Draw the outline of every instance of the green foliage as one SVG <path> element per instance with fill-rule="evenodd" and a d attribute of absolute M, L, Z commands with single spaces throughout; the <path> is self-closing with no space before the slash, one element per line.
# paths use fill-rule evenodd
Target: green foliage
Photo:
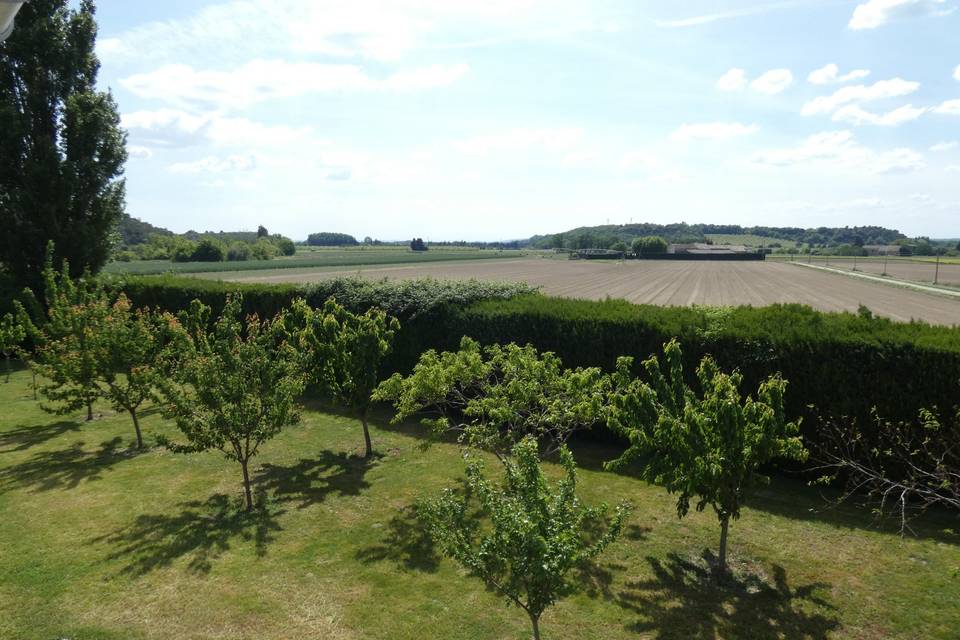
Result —
<path fill-rule="evenodd" d="M 99 63 L 95 54 L 96 26 L 93 1 L 46 0 L 25 3 L 17 18 L 17 28 L 0 49 L 0 176 L 0 208 L 5 226 L 0 239 L 0 264 L 20 285 L 40 289 L 47 241 L 56 243 L 56 260 L 67 259 L 77 277 L 87 269 L 96 271 L 105 263 L 112 247 L 112 233 L 124 210 L 124 182 L 121 178 L 127 155 L 117 107 L 110 93 L 97 91 Z"/>
<path fill-rule="evenodd" d="M 320 309 L 315 309 L 301 299 L 295 301 L 285 319 L 290 344 L 301 355 L 308 382 L 316 388 L 327 393 L 335 400 L 344 404 L 357 414 L 363 425 L 366 458 L 373 454 L 368 425 L 368 417 L 372 394 L 378 383 L 382 362 L 390 351 L 399 322 L 380 309 L 372 308 L 361 314 L 352 313 L 330 297 Z"/>
<path fill-rule="evenodd" d="M 241 464 L 247 509 L 252 510 L 253 504 L 248 464 L 262 444 L 277 435 L 283 427 L 294 424 L 299 420 L 298 401 L 305 384 L 298 357 L 284 340 L 283 315 L 270 320 L 260 320 L 256 315 L 241 319 L 242 299 L 237 296 L 230 298 L 212 328 L 207 328 L 211 310 L 198 301 L 192 303 L 189 310 L 181 314 L 181 321 L 191 339 L 191 348 L 185 352 L 171 380 L 161 385 L 166 404 L 165 410 L 189 442 L 186 446 L 160 441 L 178 452 L 220 450 L 229 459 Z"/>
<path fill-rule="evenodd" d="M 438 353 L 432 349 L 424 353 L 410 375 L 405 378 L 396 374 L 380 385 L 373 399 L 393 402 L 396 412 L 393 422 L 399 422 L 413 415 L 425 412 L 436 417 L 423 420 L 437 436 L 447 433 L 457 433 L 461 444 L 491 451 L 502 459 L 522 439 L 529 436 L 554 446 L 562 445 L 575 431 L 603 421 L 608 378 L 598 369 L 564 369 L 560 360 L 552 353 L 540 353 L 532 346 L 494 345 L 483 348 L 474 340 L 464 337 L 458 351 Z"/>
<path fill-rule="evenodd" d="M 0 320 L 0 354 L 2 354 L 5 360 L 6 376 L 5 382 L 9 382 L 10 370 L 10 357 L 26 338 L 27 333 L 26 329 L 16 316 L 11 313 L 7 313 Z"/>
<path fill-rule="evenodd" d="M 412 251 L 420 252 L 427 251 L 428 247 L 425 243 L 422 238 L 413 238 L 410 243 L 410 247 Z"/>
<path fill-rule="evenodd" d="M 610 523 L 602 527 L 608 509 L 606 505 L 593 508 L 584 507 L 577 496 L 577 477 L 574 457 L 564 446 L 559 453 L 565 475 L 555 486 L 551 487 L 540 466 L 536 440 L 528 438 L 514 445 L 512 458 L 505 463 L 505 479 L 498 488 L 485 477 L 482 465 L 477 459 L 468 463 L 466 475 L 466 495 L 460 495 L 449 488 L 438 498 L 423 504 L 420 514 L 442 552 L 528 614 L 535 638 L 540 639 L 539 620 L 545 610 L 562 598 L 576 591 L 578 583 L 570 577 L 570 572 L 592 560 L 619 536 L 628 510 L 626 504 L 618 507 Z M 489 520 L 489 527 L 483 527 L 472 515 L 473 497 L 479 503 L 481 514 Z"/>
<path fill-rule="evenodd" d="M 777 375 L 761 383 L 756 395 L 743 399 L 740 392 L 742 377 L 738 372 L 724 374 L 712 358 L 704 358 L 697 370 L 700 395 L 684 379 L 681 348 L 675 340 L 664 346 L 664 363 L 655 356 L 642 363 L 649 382 L 631 376 L 632 358 L 626 357 L 619 361 L 611 401 L 610 426 L 629 439 L 630 446 L 619 459 L 607 465 L 617 470 L 640 462 L 644 479 L 664 486 L 669 492 L 678 494 L 677 511 L 681 518 L 688 513 L 691 499 L 696 498 L 696 510 L 713 507 L 722 525 L 719 565 L 721 573 L 725 572 L 727 526 L 731 518 L 738 519 L 743 502 L 755 486 L 770 480 L 759 472 L 760 467 L 776 459 L 804 461 L 807 455 L 800 438 L 798 425 L 785 419 L 784 400 L 787 382 Z"/>
<path fill-rule="evenodd" d="M 657 255 L 666 253 L 668 249 L 668 242 L 659 236 L 644 236 L 633 240 L 631 247 L 634 254 L 641 255 Z"/>
<path fill-rule="evenodd" d="M 97 381 L 102 387 L 102 394 L 116 410 L 128 413 L 133 421 L 138 449 L 144 446 L 137 411 L 146 400 L 157 400 L 158 377 L 173 372 L 173 364 L 186 347 L 185 336 L 174 316 L 169 313 L 154 313 L 141 309 L 133 311 L 129 300 L 122 294 L 101 321 L 94 336 L 94 345 Z"/>
<path fill-rule="evenodd" d="M 355 246 L 359 244 L 355 237 L 347 234 L 327 232 L 311 233 L 307 239 L 307 245 L 314 246 Z"/>
<path fill-rule="evenodd" d="M 64 415 L 86 407 L 88 421 L 93 420 L 92 405 L 100 394 L 97 379 L 98 366 L 95 339 L 110 308 L 109 294 L 88 273 L 78 279 L 71 278 L 69 265 L 64 261 L 61 271 L 57 272 L 52 265 L 53 247 L 49 246 L 43 276 L 44 305 L 39 305 L 31 292 L 29 297 L 34 314 L 32 318 L 24 311 L 20 312 L 20 317 L 35 346 L 33 368 L 45 382 L 40 388 L 41 395 L 53 405 L 44 405 L 45 410 Z"/>

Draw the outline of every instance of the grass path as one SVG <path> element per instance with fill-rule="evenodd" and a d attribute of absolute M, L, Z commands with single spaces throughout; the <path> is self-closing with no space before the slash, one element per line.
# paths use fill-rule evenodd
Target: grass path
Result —
<path fill-rule="evenodd" d="M 372 433 L 380 458 L 371 464 L 356 457 L 363 443 L 359 426 L 353 419 L 309 410 L 303 422 L 264 446 L 255 466 L 259 509 L 248 515 L 239 510 L 239 468 L 216 454 L 177 455 L 158 449 L 135 453 L 129 420 L 98 406 L 98 419 L 87 425 L 80 415 L 61 418 L 42 413 L 29 396 L 29 375 L 19 371 L 0 391 L 0 639 L 37 640 L 321 639 L 525 638 L 528 621 L 436 554 L 412 516 L 416 498 L 454 483 L 463 471 L 457 448 L 442 444 L 421 452 L 417 428 L 391 429 L 381 421 Z M 600 472 L 600 463 L 616 452 L 586 444 L 575 452 L 582 465 L 583 492 L 589 501 L 631 499 L 636 506 L 627 532 L 582 579 L 586 590 L 549 611 L 543 621 L 544 636 L 553 639 L 700 638 L 955 638 L 960 624 L 960 536 L 947 530 L 957 519 L 927 519 L 912 540 L 870 528 L 867 512 L 826 509 L 818 493 L 795 481 L 777 480 L 731 528 L 731 553 L 742 580 L 729 590 L 718 590 L 707 577 L 703 555 L 716 547 L 719 527 L 709 512 L 677 520 L 672 499 L 661 490 L 629 477 Z M 148 436 L 171 429 L 154 411 L 143 420 Z"/>

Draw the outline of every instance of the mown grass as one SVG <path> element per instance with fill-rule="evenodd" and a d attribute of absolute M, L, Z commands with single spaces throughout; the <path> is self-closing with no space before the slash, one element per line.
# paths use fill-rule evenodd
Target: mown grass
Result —
<path fill-rule="evenodd" d="M 28 374 L 19 371 L 0 393 L 0 638 L 98 640 L 217 638 L 264 640 L 298 638 L 483 639 L 527 637 L 526 618 L 438 555 L 413 518 L 416 498 L 455 483 L 463 471 L 458 449 L 446 443 L 421 452 L 418 427 L 391 428 L 380 421 L 373 434 L 380 457 L 370 464 L 357 457 L 362 441 L 358 424 L 350 418 L 309 409 L 302 423 L 265 445 L 256 463 L 257 510 L 249 515 L 240 510 L 239 468 L 215 454 L 178 455 L 159 449 L 136 453 L 128 420 L 99 406 L 95 422 L 44 414 L 30 396 Z M 708 512 L 677 520 L 670 495 L 631 477 L 601 472 L 599 464 L 617 452 L 586 444 L 578 448 L 583 492 L 588 501 L 631 499 L 635 507 L 626 536 L 581 576 L 585 590 L 548 611 L 543 623 L 546 638 L 955 638 L 960 624 L 960 537 L 947 529 L 956 519 L 931 517 L 918 524 L 918 536 L 904 540 L 889 531 L 871 528 L 869 512 L 827 508 L 818 493 L 797 481 L 781 479 L 762 493 L 731 530 L 732 557 L 739 579 L 721 590 L 708 578 L 705 559 L 717 545 L 717 520 Z M 150 435 L 172 429 L 156 412 L 148 412 L 143 425 Z"/>
<path fill-rule="evenodd" d="M 286 269 L 422 263 L 463 260 L 472 260 L 520 257 L 524 253 L 516 250 L 484 250 L 461 248 L 434 248 L 424 252 L 415 252 L 402 247 L 358 247 L 354 248 L 302 248 L 293 256 L 275 258 L 271 260 L 251 260 L 239 262 L 172 262 L 168 260 L 151 260 L 124 262 L 112 262 L 104 267 L 104 272 L 119 275 L 149 275 L 167 273 L 211 273 Z"/>

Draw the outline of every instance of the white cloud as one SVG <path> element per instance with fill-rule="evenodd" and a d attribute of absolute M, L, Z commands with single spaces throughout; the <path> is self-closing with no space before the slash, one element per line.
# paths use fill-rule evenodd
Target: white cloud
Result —
<path fill-rule="evenodd" d="M 170 166 L 170 171 L 177 174 L 221 173 L 239 171 L 248 171 L 256 168 L 256 159 L 251 155 L 232 155 L 225 157 L 210 156 L 191 162 L 176 163 Z"/>
<path fill-rule="evenodd" d="M 710 123 L 683 124 L 670 136 L 675 140 L 680 141 L 703 140 L 726 140 L 755 133 L 759 130 L 759 126 L 755 124 L 746 125 L 738 122 L 714 122 Z"/>
<path fill-rule="evenodd" d="M 683 28 L 703 25 L 718 21 L 763 14 L 778 10 L 792 7 L 797 5 L 797 1 L 781 1 L 748 7 L 740 10 L 711 14 L 705 14 L 678 19 L 655 21 L 656 26 L 662 28 Z"/>
<path fill-rule="evenodd" d="M 832 62 L 822 67 L 815 70 L 809 74 L 807 79 L 809 83 L 817 85 L 839 84 L 854 80 L 865 78 L 870 74 L 870 70 L 859 69 L 840 75 L 838 66 Z"/>
<path fill-rule="evenodd" d="M 915 120 L 928 111 L 928 108 L 916 107 L 908 104 L 883 114 L 877 114 L 864 110 L 858 105 L 848 105 L 837 110 L 831 119 L 836 122 L 848 122 L 858 126 L 865 124 L 884 126 L 896 126 L 903 123 Z"/>
<path fill-rule="evenodd" d="M 948 172 L 960 172 L 960 165 L 949 165 L 944 169 Z"/>
<path fill-rule="evenodd" d="M 759 92 L 770 95 L 778 94 L 791 85 L 793 81 L 793 76 L 790 70 L 786 69 L 774 69 L 766 72 L 756 79 L 751 84 L 751 88 Z"/>
<path fill-rule="evenodd" d="M 150 159 L 153 155 L 153 151 L 148 147 L 137 145 L 128 145 L 127 148 L 128 155 L 130 158 L 143 159 Z"/>
<path fill-rule="evenodd" d="M 744 70 L 739 68 L 732 68 L 717 80 L 716 87 L 722 91 L 735 91 L 743 88 L 747 82 Z"/>
<path fill-rule="evenodd" d="M 830 113 L 842 105 L 850 103 L 861 103 L 888 98 L 907 95 L 916 91 L 920 87 L 920 82 L 907 81 L 898 77 L 893 79 L 879 81 L 871 85 L 856 85 L 844 87 L 828 96 L 820 96 L 806 103 L 801 110 L 802 115 L 808 116 L 823 113 Z"/>
<path fill-rule="evenodd" d="M 337 91 L 418 90 L 451 84 L 468 72 L 467 64 L 459 64 L 450 66 L 436 65 L 413 70 L 398 72 L 384 78 L 372 78 L 358 66 L 277 60 L 253 60 L 231 71 L 197 70 L 186 64 L 166 65 L 152 72 L 133 75 L 121 80 L 120 84 L 139 97 L 158 100 L 177 105 L 214 105 L 218 108 L 236 109 L 272 99 L 297 97 L 317 93 Z"/>
<path fill-rule="evenodd" d="M 951 115 L 960 115 L 960 99 L 952 99 L 944 102 L 940 105 L 934 108 L 933 111 L 940 114 Z"/>
<path fill-rule="evenodd" d="M 270 56 L 288 52 L 383 61 L 395 60 L 423 45 L 430 36 L 447 28 L 468 25 L 484 34 L 497 29 L 523 27 L 552 28 L 557 23 L 583 25 L 582 16 L 572 12 L 553 11 L 544 26 L 544 16 L 531 11 L 540 4 L 539 0 L 355 0 L 348 2 L 333 0 L 229 0 L 201 8 L 187 18 L 146 24 L 98 42 L 98 53 L 106 58 L 121 60 L 134 58 L 155 60 L 200 59 L 221 60 L 237 51 L 251 57 Z"/>
<path fill-rule="evenodd" d="M 953 76 L 954 79 L 960 81 L 960 65 L 958 65 L 954 71 Z"/>
<path fill-rule="evenodd" d="M 929 150 L 933 152 L 942 152 L 952 150 L 956 148 L 960 145 L 957 141 L 944 141 L 939 143 L 932 145 Z"/>
<path fill-rule="evenodd" d="M 851 131 L 833 131 L 812 135 L 795 147 L 765 151 L 755 155 L 753 161 L 758 164 L 782 167 L 801 165 L 825 165 L 832 168 L 839 168 L 875 174 L 911 172 L 925 166 L 922 155 L 910 149 L 900 148 L 882 152 L 874 151 L 856 142 Z"/>
<path fill-rule="evenodd" d="M 894 20 L 903 18 L 933 15 L 937 16 L 951 13 L 953 9 L 946 6 L 945 0 L 869 0 L 860 4 L 856 7 L 848 25 L 849 28 L 855 30 L 874 29 Z"/>
<path fill-rule="evenodd" d="M 129 131 L 133 139 L 155 146 L 170 147 L 185 147 L 208 143 L 227 146 L 281 146 L 301 143 L 313 134 L 311 127 L 290 127 L 286 125 L 268 125 L 243 118 L 224 116 L 218 112 L 195 114 L 173 109 L 162 109 L 153 111 L 140 111 L 122 114 L 121 125 Z"/>
<path fill-rule="evenodd" d="M 544 149 L 550 151 L 562 151 L 571 149 L 577 145 L 583 136 L 583 130 L 578 128 L 540 129 L 521 128 L 499 133 L 474 137 L 457 142 L 453 145 L 461 152 L 468 155 L 484 155 L 494 152 L 513 151 L 511 152 L 525 151 L 535 148 Z"/>

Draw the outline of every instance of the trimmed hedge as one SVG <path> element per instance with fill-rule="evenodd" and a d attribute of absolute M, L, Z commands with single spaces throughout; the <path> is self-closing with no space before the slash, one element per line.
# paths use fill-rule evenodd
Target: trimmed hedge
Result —
<path fill-rule="evenodd" d="M 228 291 L 243 291 L 245 310 L 271 316 L 298 296 L 317 306 L 330 296 L 357 312 L 375 305 L 402 319 L 395 350 L 385 365 L 385 373 L 409 371 L 424 349 L 455 349 L 464 334 L 486 343 L 526 342 L 557 353 L 567 366 L 600 366 L 610 370 L 619 355 L 632 355 L 639 361 L 658 351 L 671 336 L 680 338 L 690 374 L 702 356 L 711 353 L 725 369 L 739 368 L 745 377 L 745 390 L 753 390 L 763 377 L 779 371 L 790 383 L 786 397 L 791 415 L 807 418 L 804 432 L 809 438 L 818 414 L 868 421 L 872 407 L 889 419 L 913 420 L 921 407 L 960 407 L 960 328 L 937 327 L 918 322 L 898 323 L 867 313 L 822 313 L 802 305 L 777 305 L 760 308 L 663 307 L 632 304 L 622 300 L 588 301 L 548 297 L 533 293 L 526 285 L 426 280 L 403 282 L 369 282 L 356 279 L 337 279 L 313 285 L 238 285 L 190 278 L 142 277 L 114 281 L 136 304 L 179 310 L 195 297 L 219 310 Z"/>
<path fill-rule="evenodd" d="M 738 368 L 744 375 L 744 391 L 754 390 L 767 375 L 779 372 L 790 382 L 786 399 L 791 416 L 805 418 L 805 435 L 811 436 L 820 416 L 846 417 L 867 423 L 875 406 L 883 417 L 913 421 L 924 406 L 948 409 L 960 405 L 960 329 L 916 323 L 898 323 L 869 314 L 825 313 L 797 304 L 764 307 L 710 308 L 659 307 L 612 300 L 596 302 L 531 295 L 498 302 L 483 301 L 462 309 L 445 308 L 406 327 L 403 348 L 407 359 L 426 348 L 454 348 L 460 335 L 469 335 L 482 342 L 527 342 L 557 353 L 567 366 L 599 366 L 610 370 L 619 355 L 632 355 L 639 361 L 662 350 L 662 345 L 672 337 L 680 338 L 690 376 L 702 356 L 710 354 L 726 369 Z M 412 365 L 413 360 L 396 363 L 400 370 Z"/>

